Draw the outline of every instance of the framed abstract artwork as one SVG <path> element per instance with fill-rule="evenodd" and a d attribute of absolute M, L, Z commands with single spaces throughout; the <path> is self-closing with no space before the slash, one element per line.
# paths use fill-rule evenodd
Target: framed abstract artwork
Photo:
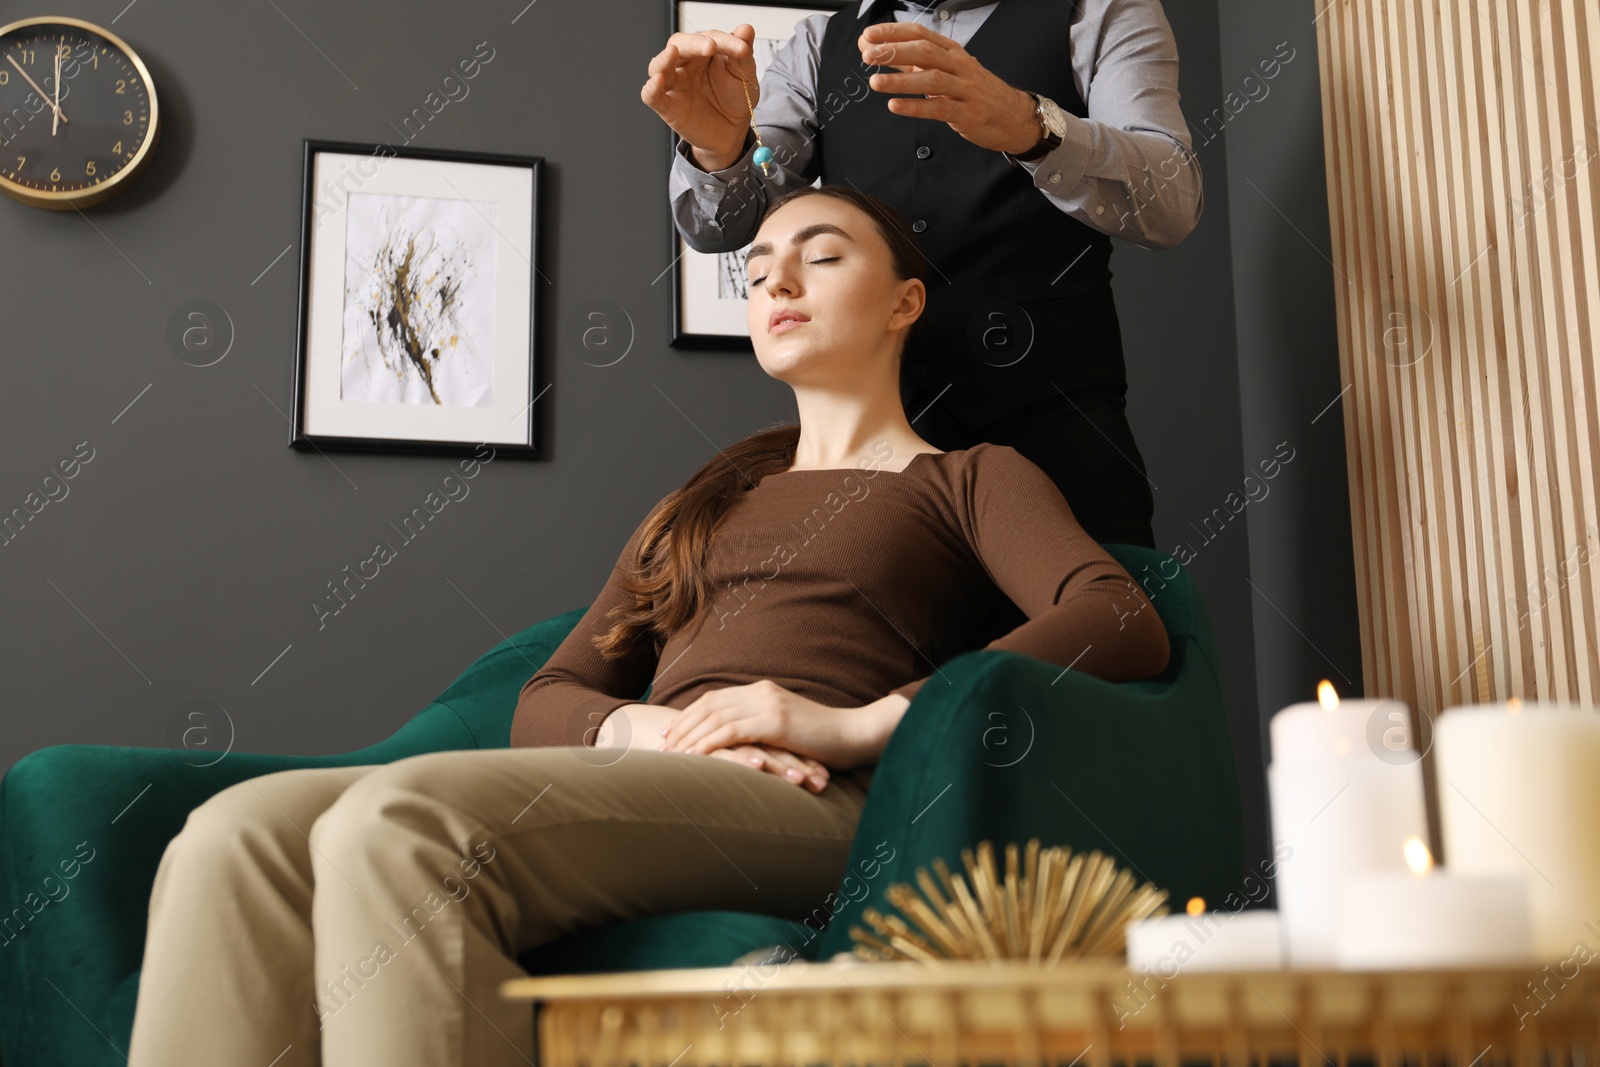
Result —
<path fill-rule="evenodd" d="M 538 230 L 541 158 L 307 139 L 305 145 L 298 342 L 290 446 L 302 449 L 348 449 L 468 455 L 487 442 L 501 455 L 536 456 Z"/>
<path fill-rule="evenodd" d="M 669 213 L 668 223 L 675 286 L 670 346 L 752 351 L 746 314 L 748 293 L 744 259 L 749 243 L 737 250 L 714 253 L 697 252 L 684 241 Z M 745 22 L 755 28 L 754 53 L 757 84 L 781 47 L 791 38 L 798 23 L 809 15 L 830 14 L 845 6 L 859 5 L 860 0 L 805 6 L 759 0 L 669 0 L 669 32 L 694 32 L 710 29 L 728 31 Z M 680 143 L 677 134 L 668 127 L 669 168 Z"/>

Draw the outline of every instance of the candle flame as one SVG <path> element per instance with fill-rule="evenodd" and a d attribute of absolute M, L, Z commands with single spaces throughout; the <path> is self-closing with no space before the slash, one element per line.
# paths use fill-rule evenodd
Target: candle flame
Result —
<path fill-rule="evenodd" d="M 1420 875 L 1426 874 L 1431 870 L 1433 863 L 1430 851 L 1425 843 L 1419 837 L 1413 836 L 1406 839 L 1403 847 L 1407 864 L 1413 873 Z"/>
<path fill-rule="evenodd" d="M 1318 683 L 1317 692 L 1318 699 L 1323 709 L 1327 711 L 1333 711 L 1338 707 L 1339 701 L 1337 694 L 1330 680 L 1325 679 Z"/>
<path fill-rule="evenodd" d="M 1205 911 L 1205 900 L 1201 897 L 1197 896 L 1191 898 L 1187 901 L 1185 909 L 1188 915 L 1197 917 Z"/>
<path fill-rule="evenodd" d="M 1515 715 L 1519 713 L 1521 709 L 1521 699 L 1516 697 L 1510 697 L 1507 702 L 1508 710 L 1511 715 Z"/>

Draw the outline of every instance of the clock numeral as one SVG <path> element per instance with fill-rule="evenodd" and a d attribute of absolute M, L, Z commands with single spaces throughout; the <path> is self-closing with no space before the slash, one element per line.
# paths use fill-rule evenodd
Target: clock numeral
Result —
<path fill-rule="evenodd" d="M 121 95 L 125 93 L 126 80 L 122 79 L 117 79 L 117 83 L 116 94 Z"/>
<path fill-rule="evenodd" d="M 122 143 L 120 140 L 112 147 L 112 154 L 117 155 L 122 153 Z"/>
<path fill-rule="evenodd" d="M 26 160 L 26 156 L 18 156 L 18 171 L 22 168 Z"/>
<path fill-rule="evenodd" d="M 23 63 L 33 64 L 35 55 L 34 50 L 28 49 L 20 49 L 19 54 Z"/>
<path fill-rule="evenodd" d="M 86 175 L 93 176 L 96 172 L 96 166 L 95 161 L 89 160 L 86 165 Z"/>
<path fill-rule="evenodd" d="M 54 183 L 58 182 L 62 179 L 58 168 L 54 168 L 50 174 L 50 180 Z"/>
<path fill-rule="evenodd" d="M 64 43 L 61 43 L 56 46 L 56 55 L 62 59 L 66 59 L 70 57 L 71 51 L 70 46 Z"/>
<path fill-rule="evenodd" d="M 131 125 L 133 120 L 131 109 L 124 112 L 124 125 Z"/>
<path fill-rule="evenodd" d="M 0 87 L 9 83 L 9 71 L 4 70 L 0 70 Z"/>

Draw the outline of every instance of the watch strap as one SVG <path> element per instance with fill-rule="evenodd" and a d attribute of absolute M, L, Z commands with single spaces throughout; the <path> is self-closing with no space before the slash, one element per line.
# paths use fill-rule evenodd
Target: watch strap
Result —
<path fill-rule="evenodd" d="M 1035 115 L 1041 128 L 1041 137 L 1032 147 L 1020 154 L 1001 152 L 1014 167 L 1022 162 L 1031 162 L 1041 158 L 1061 143 L 1061 139 L 1053 134 L 1044 121 L 1042 102 L 1037 93 L 1027 91 L 1035 103 Z"/>

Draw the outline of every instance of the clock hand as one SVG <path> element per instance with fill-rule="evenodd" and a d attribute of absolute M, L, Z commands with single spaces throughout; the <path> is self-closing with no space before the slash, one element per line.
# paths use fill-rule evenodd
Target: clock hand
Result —
<path fill-rule="evenodd" d="M 50 103 L 50 99 L 25 70 L 17 62 L 14 55 L 8 53 L 6 58 L 10 61 L 46 103 Z M 54 106 L 56 114 L 62 122 L 67 122 L 66 117 L 58 106 Z"/>
<path fill-rule="evenodd" d="M 59 106 L 61 59 L 59 47 L 55 55 L 55 92 L 53 106 L 52 137 L 56 135 L 61 112 Z"/>

